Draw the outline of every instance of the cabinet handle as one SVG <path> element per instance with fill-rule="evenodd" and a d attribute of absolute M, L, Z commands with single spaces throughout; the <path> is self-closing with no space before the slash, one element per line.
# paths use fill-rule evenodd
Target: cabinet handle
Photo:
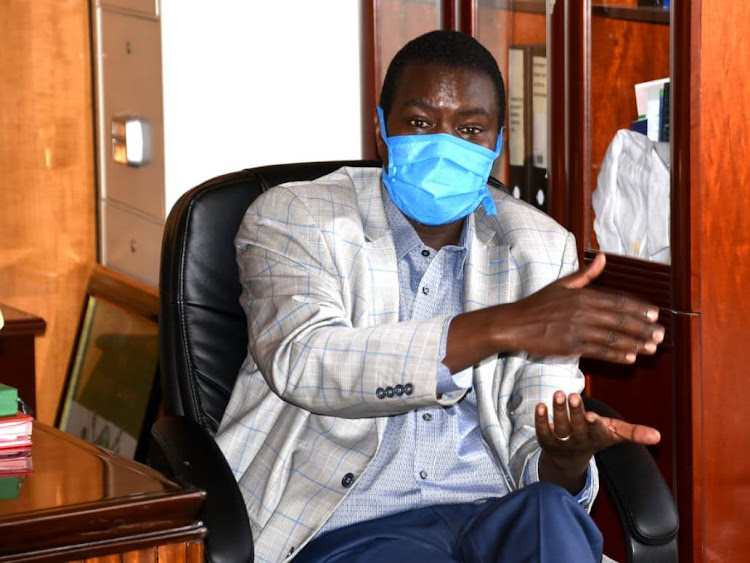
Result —
<path fill-rule="evenodd" d="M 150 123 L 142 117 L 125 115 L 113 116 L 111 127 L 112 157 L 115 162 L 132 167 L 140 167 L 151 163 L 152 152 L 151 129 Z"/>

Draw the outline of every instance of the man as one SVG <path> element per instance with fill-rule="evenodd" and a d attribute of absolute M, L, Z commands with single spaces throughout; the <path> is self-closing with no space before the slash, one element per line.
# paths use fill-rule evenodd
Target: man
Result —
<path fill-rule="evenodd" d="M 217 436 L 246 499 L 258 561 L 278 561 L 297 556 L 304 561 L 599 561 L 602 538 L 585 510 L 595 498 L 598 480 L 593 453 L 625 439 L 650 444 L 660 440 L 657 430 L 584 413 L 580 394 L 584 382 L 576 361 L 580 355 L 626 363 L 634 361 L 638 353 L 653 353 L 663 337 L 655 308 L 632 298 L 604 294 L 585 287 L 604 267 L 604 256 L 578 272 L 574 238 L 544 214 L 486 185 L 491 165 L 499 153 L 505 104 L 503 81 L 493 57 L 472 38 L 456 32 L 431 32 L 405 45 L 388 68 L 375 121 L 383 169 L 343 169 L 313 182 L 292 183 L 272 189 L 250 206 L 236 240 L 250 340 L 249 351 Z"/>

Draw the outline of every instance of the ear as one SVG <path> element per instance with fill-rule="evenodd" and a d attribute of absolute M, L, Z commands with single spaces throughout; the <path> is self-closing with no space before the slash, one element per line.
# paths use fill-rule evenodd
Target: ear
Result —
<path fill-rule="evenodd" d="M 383 161 L 383 165 L 387 170 L 388 162 L 388 151 L 386 143 L 383 139 L 378 112 L 375 109 L 373 112 L 374 124 L 376 147 L 378 156 Z"/>

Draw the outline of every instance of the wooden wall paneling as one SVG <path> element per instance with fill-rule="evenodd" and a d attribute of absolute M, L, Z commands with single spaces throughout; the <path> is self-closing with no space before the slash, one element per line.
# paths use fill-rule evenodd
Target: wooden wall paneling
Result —
<path fill-rule="evenodd" d="M 745 65 L 750 59 L 750 3 L 741 1 L 717 3 L 702 1 L 700 37 L 693 40 L 700 43 L 700 97 L 692 112 L 698 116 L 699 155 L 694 156 L 690 187 L 692 200 L 700 199 L 701 221 L 691 224 L 700 245 L 700 356 L 693 368 L 693 390 L 700 393 L 703 416 L 699 434 L 693 437 L 702 441 L 704 559 L 710 562 L 750 560 L 750 535 L 746 532 L 750 517 L 750 432 L 747 425 L 748 377 L 750 373 L 747 351 L 750 340 L 750 300 L 747 293 L 750 280 L 750 199 L 750 76 Z"/>
<path fill-rule="evenodd" d="M 373 114 L 379 95 L 379 83 L 377 77 L 378 69 L 382 63 L 377 47 L 376 38 L 377 4 L 375 0 L 363 0 L 361 7 L 360 51 L 361 55 L 360 61 L 361 81 L 361 112 L 362 152 L 363 158 L 370 159 L 377 158 L 374 131 Z"/>
<path fill-rule="evenodd" d="M 699 229 L 692 227 L 701 224 L 701 199 L 693 196 L 693 161 L 700 152 L 701 139 L 698 128 L 700 91 L 701 44 L 693 38 L 700 37 L 701 23 L 701 0 L 683 0 L 672 6 L 673 24 L 672 73 L 671 168 L 671 223 L 672 306 L 676 311 L 697 312 L 701 311 L 700 295 L 698 291 L 701 267 Z M 694 370 L 698 369 L 702 352 L 700 323 L 702 318 L 679 315 L 675 318 L 676 339 L 683 344 L 675 348 L 674 380 L 676 489 L 675 494 L 680 522 L 678 537 L 678 549 L 682 559 L 699 563 L 704 562 L 703 551 L 704 532 L 701 518 L 703 493 L 702 444 L 700 437 L 703 413 L 700 390 L 700 377 L 694 377 Z"/>
<path fill-rule="evenodd" d="M 551 54 L 557 53 L 561 55 L 548 57 L 550 78 L 548 82 L 549 88 L 550 129 L 549 133 L 550 147 L 548 175 L 549 203 L 548 212 L 555 220 L 564 225 L 569 224 L 567 214 L 569 198 L 566 159 L 566 75 L 565 56 L 566 34 L 565 7 L 561 5 L 551 12 L 548 43 Z"/>
<path fill-rule="evenodd" d="M 89 11 L 87 0 L 61 0 L 53 2 L 30 2 L 22 0 L 0 2 L 0 147 L 0 183 L 0 301 L 42 317 L 47 323 L 46 335 L 37 341 L 37 414 L 40 420 L 51 422 L 54 418 L 75 334 L 88 276 L 96 259 L 94 154 L 92 116 Z"/>
<path fill-rule="evenodd" d="M 563 225 L 576 236 L 579 251 L 590 247 L 589 229 L 584 226 L 588 224 L 591 206 L 590 197 L 590 146 L 588 132 L 591 126 L 590 111 L 590 65 L 588 47 L 590 43 L 590 0 L 564 2 L 565 18 L 567 25 L 565 41 L 565 132 L 566 162 L 565 169 L 570 189 L 567 194 L 567 211 Z"/>

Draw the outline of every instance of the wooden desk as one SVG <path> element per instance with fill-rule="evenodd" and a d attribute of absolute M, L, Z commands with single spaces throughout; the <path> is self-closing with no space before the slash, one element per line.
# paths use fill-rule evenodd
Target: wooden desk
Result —
<path fill-rule="evenodd" d="M 0 500 L 0 562 L 15 561 L 157 562 L 172 561 L 202 563 L 205 528 L 198 518 L 204 495 L 203 491 L 182 489 L 150 468 L 107 452 L 42 423 L 35 422 L 32 448 L 33 472 L 22 482 L 17 499 Z"/>
<path fill-rule="evenodd" d="M 35 354 L 34 341 L 35 337 L 43 335 L 47 326 L 43 319 L 0 303 L 0 307 L 6 324 L 0 331 L 0 382 L 18 389 L 19 396 L 36 414 L 35 371 Z"/>

